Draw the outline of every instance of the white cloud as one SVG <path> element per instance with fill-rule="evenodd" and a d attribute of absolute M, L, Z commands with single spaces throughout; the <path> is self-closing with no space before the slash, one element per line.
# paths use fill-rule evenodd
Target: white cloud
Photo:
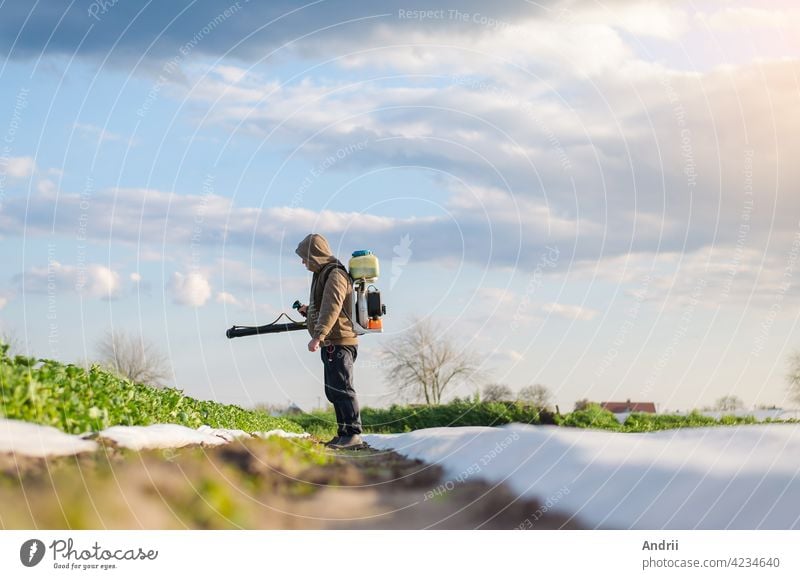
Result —
<path fill-rule="evenodd" d="M 0 295 L 0 310 L 4 309 L 5 307 L 8 303 L 9 299 L 6 297 L 2 295 Z"/>
<path fill-rule="evenodd" d="M 647 293 L 647 300 L 665 304 L 672 309 L 680 308 L 699 300 L 698 306 L 714 310 L 721 307 L 732 306 L 738 311 L 768 309 L 778 304 L 784 310 L 793 310 L 800 306 L 800 288 L 791 282 L 800 266 L 800 232 L 793 240 L 777 239 L 772 242 L 781 248 L 770 255 L 752 245 L 707 247 L 691 253 L 665 255 L 659 261 L 659 268 L 651 274 L 652 280 Z"/>
<path fill-rule="evenodd" d="M 297 267 L 299 261 L 292 261 L 288 271 L 284 271 L 280 276 L 275 273 L 269 273 L 257 267 L 253 261 L 247 262 L 228 257 L 217 260 L 212 270 L 213 278 L 219 278 L 224 285 L 224 289 L 230 289 L 243 290 L 248 293 L 253 294 L 276 291 L 282 294 L 292 294 L 301 290 L 307 290 L 309 282 L 307 276 L 291 275 L 291 267 L 295 266 L 295 272 L 301 272 L 306 270 L 301 266 Z"/>
<path fill-rule="evenodd" d="M 247 70 L 239 67 L 218 65 L 214 67 L 214 71 L 218 73 L 222 78 L 225 81 L 232 84 L 235 84 L 243 80 L 248 74 Z"/>
<path fill-rule="evenodd" d="M 580 22 L 587 22 L 597 25 L 603 25 L 624 30 L 629 33 L 639 36 L 649 36 L 667 40 L 673 40 L 678 38 L 689 29 L 689 18 L 685 8 L 676 3 L 648 1 L 626 3 L 619 5 L 602 5 L 598 8 L 589 8 L 578 13 L 576 20 Z"/>
<path fill-rule="evenodd" d="M 604 74 L 590 81 L 562 63 L 557 65 L 567 78 L 550 72 L 534 79 L 512 67 L 476 65 L 480 72 L 470 78 L 452 61 L 436 71 L 444 75 L 458 69 L 459 77 L 433 87 L 421 82 L 403 87 L 370 82 L 349 85 L 306 80 L 299 84 L 265 88 L 265 80 L 252 81 L 253 100 L 241 100 L 242 94 L 224 96 L 225 83 L 220 83 L 213 98 L 222 97 L 210 118 L 214 122 L 293 144 L 315 135 L 302 149 L 317 158 L 361 139 L 370 141 L 365 153 L 352 156 L 361 169 L 412 163 L 457 176 L 462 185 L 445 184 L 451 195 L 448 203 L 474 218 L 487 206 L 497 224 L 513 225 L 508 219 L 516 211 L 554 237 L 580 239 L 577 255 L 583 257 L 601 250 L 617 254 L 660 247 L 694 249 L 711 242 L 735 240 L 743 201 L 745 149 L 752 148 L 754 181 L 759 186 L 753 225 L 753 236 L 795 227 L 792 216 L 800 212 L 800 197 L 793 194 L 800 182 L 800 166 L 791 161 L 791 152 L 800 147 L 800 116 L 796 104 L 795 61 L 760 62 L 704 73 L 675 71 L 624 51 L 607 63 L 595 63 Z M 690 191 L 686 173 L 689 161 L 696 172 L 696 183 Z M 583 52 L 607 54 L 603 49 L 583 45 Z M 421 46 L 417 49 L 438 55 L 439 46 Z M 392 66 L 408 72 L 407 63 L 399 62 Z M 257 104 L 268 94 L 269 108 Z M 373 51 L 372 58 L 383 58 L 383 51 Z M 443 59 L 422 59 L 440 66 Z M 297 218 L 318 216 L 298 211 Z"/>
<path fill-rule="evenodd" d="M 40 179 L 37 183 L 37 191 L 44 194 L 51 194 L 55 193 L 56 189 L 56 184 L 52 180 L 48 179 Z"/>
<path fill-rule="evenodd" d="M 695 16 L 700 20 L 705 22 L 713 28 L 719 30 L 747 30 L 755 28 L 767 28 L 796 30 L 800 20 L 800 10 L 773 8 L 767 9 L 757 8 L 750 6 L 730 6 L 718 11 L 707 13 L 700 12 Z"/>
<path fill-rule="evenodd" d="M 4 172 L 12 178 L 24 178 L 32 175 L 36 167 L 34 159 L 31 157 L 12 157 L 5 159 L 5 163 L 2 163 L 4 159 L 0 157 L 0 172 Z M 1 164 L 6 164 L 2 168 Z"/>
<path fill-rule="evenodd" d="M 519 362 L 525 358 L 524 354 L 516 350 L 510 349 L 504 349 L 500 352 L 505 354 L 508 358 L 514 362 Z"/>
<path fill-rule="evenodd" d="M 783 312 L 796 311 L 800 306 L 800 287 L 790 282 L 800 269 L 800 231 L 793 236 L 777 236 L 769 241 L 773 249 L 770 253 L 762 246 L 743 239 L 742 244 L 710 246 L 691 251 L 666 251 L 655 254 L 638 253 L 616 256 L 576 265 L 563 274 L 567 283 L 578 285 L 586 284 L 590 293 L 595 283 L 599 282 L 597 291 L 602 296 L 612 287 L 616 288 L 617 300 L 624 302 L 634 300 L 671 311 L 685 310 L 689 306 L 711 310 L 728 307 L 737 312 L 752 310 L 760 312 L 779 306 Z"/>
<path fill-rule="evenodd" d="M 129 278 L 132 282 L 137 283 L 141 282 L 142 278 L 142 277 L 138 272 L 134 272 L 129 275 Z"/>
<path fill-rule="evenodd" d="M 228 257 L 225 259 L 219 259 L 216 263 L 215 270 L 217 275 L 223 279 L 226 287 L 233 287 L 237 289 L 244 289 L 251 292 L 272 291 L 279 287 L 281 281 L 274 275 L 269 275 L 265 272 L 255 267 L 254 263 L 248 263 Z"/>
<path fill-rule="evenodd" d="M 270 137 L 270 142 L 298 144 L 313 133 L 318 135 L 299 151 L 319 157 L 347 144 L 369 139 L 367 151 L 352 157 L 359 170 L 412 164 L 455 176 L 451 182 L 440 181 L 448 196 L 441 206 L 451 212 L 450 221 L 440 215 L 400 219 L 377 215 L 288 207 L 238 207 L 228 198 L 213 195 L 204 197 L 140 189 L 121 189 L 92 199 L 90 236 L 105 240 L 112 229 L 116 240 L 165 239 L 168 244 L 187 244 L 197 216 L 203 209 L 202 243 L 277 249 L 285 232 L 289 240 L 315 228 L 356 241 L 410 234 L 415 240 L 415 257 L 506 266 L 535 253 L 546 242 L 563 250 L 564 263 L 659 251 L 694 251 L 711 243 L 729 243 L 737 238 L 743 207 L 745 143 L 754 150 L 753 170 L 756 192 L 750 237 L 761 238 L 794 229 L 800 209 L 800 165 L 792 162 L 792 151 L 800 149 L 800 116 L 797 111 L 796 61 L 758 63 L 703 73 L 685 73 L 648 61 L 619 30 L 668 38 L 683 33 L 685 8 L 647 2 L 625 2 L 600 10 L 592 3 L 571 4 L 566 19 L 541 7 L 522 12 L 507 4 L 496 7 L 498 19 L 519 22 L 519 28 L 495 30 L 452 22 L 420 23 L 398 22 L 394 16 L 357 38 L 337 38 L 337 47 L 401 38 L 417 46 L 360 51 L 363 66 L 381 63 L 405 72 L 421 70 L 443 74 L 430 85 L 423 77 L 403 86 L 378 81 L 348 84 L 335 74 L 312 76 L 290 85 L 236 67 L 188 68 L 191 101 L 213 102 L 206 121 Z M 26 198 L 9 198 L 0 219 L 3 231 L 50 234 L 52 225 L 45 210 L 54 198 L 44 195 L 30 199 L 31 207 L 43 210 L 29 214 Z M 69 232 L 80 217 L 78 195 L 61 193 L 56 229 Z M 679 106 L 690 135 L 691 152 L 698 175 L 697 187 L 688 191 L 682 131 L 675 114 Z M 248 281 L 252 287 L 268 287 L 269 279 L 259 272 Z M 454 72 L 476 75 L 460 81 L 449 77 Z M 452 49 L 435 40 L 459 40 Z M 444 246 L 433 244 L 436 235 L 447 240 Z M 157 259 L 172 255 L 163 249 Z"/>
<path fill-rule="evenodd" d="M 13 281 L 17 283 L 19 290 L 32 293 L 41 293 L 69 291 L 74 291 L 85 297 L 100 299 L 113 299 L 119 296 L 121 288 L 119 274 L 104 265 L 98 264 L 91 264 L 81 267 L 61 264 L 57 261 L 53 261 L 46 267 L 33 267 L 22 274 L 14 276 Z"/>
<path fill-rule="evenodd" d="M 210 297 L 212 292 L 210 284 L 207 278 L 201 272 L 191 272 L 187 274 L 175 272 L 169 284 L 169 288 L 173 295 L 174 302 L 178 304 L 194 307 L 199 307 L 204 305 Z"/>
<path fill-rule="evenodd" d="M 232 294 L 228 292 L 218 292 L 216 298 L 216 302 L 222 304 L 240 306 L 241 302 Z"/>
<path fill-rule="evenodd" d="M 120 277 L 118 273 L 104 266 L 96 264 L 92 264 L 88 268 L 85 278 L 85 285 L 81 285 L 84 280 L 80 271 L 77 273 L 78 287 L 78 291 L 85 291 L 90 297 L 107 298 L 115 297 L 119 293 L 120 287 Z"/>
<path fill-rule="evenodd" d="M 599 312 L 596 310 L 580 306 L 563 304 L 553 302 L 542 306 L 543 311 L 556 316 L 571 320 L 588 321 L 594 319 Z"/>

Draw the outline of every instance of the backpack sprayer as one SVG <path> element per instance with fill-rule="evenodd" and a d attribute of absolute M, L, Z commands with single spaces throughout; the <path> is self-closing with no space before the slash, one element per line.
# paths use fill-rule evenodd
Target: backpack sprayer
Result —
<path fill-rule="evenodd" d="M 368 250 L 360 250 L 353 253 L 348 265 L 349 275 L 353 282 L 353 313 L 349 316 L 356 334 L 361 335 L 369 333 L 382 333 L 382 316 L 386 314 L 386 306 L 382 303 L 380 292 L 373 284 L 379 277 L 379 263 L 377 257 Z M 229 339 L 237 337 L 301 330 L 307 329 L 307 322 L 294 320 L 283 312 L 276 320 L 269 324 L 258 326 L 233 326 L 226 331 L 226 335 Z M 302 305 L 298 299 L 293 304 L 293 309 L 298 310 Z M 286 317 L 288 322 L 279 323 L 282 317 Z"/>

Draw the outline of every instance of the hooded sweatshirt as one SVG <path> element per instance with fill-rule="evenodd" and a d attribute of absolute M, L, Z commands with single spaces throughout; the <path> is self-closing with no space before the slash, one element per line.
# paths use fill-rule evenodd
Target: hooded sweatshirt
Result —
<path fill-rule="evenodd" d="M 326 344 L 341 345 L 357 345 L 358 341 L 350 317 L 353 306 L 352 290 L 349 275 L 344 267 L 333 254 L 327 241 L 321 234 L 309 234 L 300 243 L 294 252 L 308 263 L 309 269 L 313 272 L 307 316 L 308 330 L 311 336 Z M 320 281 L 324 281 L 324 287 L 320 286 Z"/>

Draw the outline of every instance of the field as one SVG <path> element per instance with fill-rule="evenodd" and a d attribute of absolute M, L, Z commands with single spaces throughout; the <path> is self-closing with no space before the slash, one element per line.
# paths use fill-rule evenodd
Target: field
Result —
<path fill-rule="evenodd" d="M 262 412 L 248 411 L 236 406 L 196 400 L 173 388 L 156 388 L 146 385 L 133 383 L 95 365 L 88 369 L 74 365 L 20 356 L 9 357 L 8 345 L 0 343 L 0 416 L 57 427 L 64 432 L 76 434 L 97 431 L 113 425 L 144 425 L 160 423 L 179 424 L 194 428 L 204 424 L 216 428 L 236 428 L 248 431 L 266 431 L 278 428 L 293 432 L 301 432 L 299 425 L 285 419 L 272 417 Z"/>
<path fill-rule="evenodd" d="M 234 406 L 196 400 L 175 389 L 160 389 L 124 380 L 97 366 L 87 369 L 50 361 L 8 356 L 3 347 L 0 376 L 0 528 L 90 529 L 95 528 L 147 529 L 400 528 L 797 528 L 799 519 L 800 489 L 786 467 L 800 450 L 797 424 L 755 424 L 752 418 L 632 414 L 621 425 L 613 415 L 594 405 L 562 416 L 516 402 L 455 401 L 435 407 L 402 406 L 362 411 L 368 449 L 349 452 L 329 451 L 319 442 L 334 432 L 333 415 L 323 412 L 280 418 Z M 136 451 L 124 448 L 102 433 L 109 426 L 144 426 L 166 423 L 195 429 L 202 425 L 257 434 L 278 429 L 288 433 L 310 432 L 311 438 L 241 438 L 225 444 Z M 15 451 L 10 426 L 18 421 L 54 427 L 75 439 L 96 441 L 93 451 L 64 456 L 26 456 Z"/>

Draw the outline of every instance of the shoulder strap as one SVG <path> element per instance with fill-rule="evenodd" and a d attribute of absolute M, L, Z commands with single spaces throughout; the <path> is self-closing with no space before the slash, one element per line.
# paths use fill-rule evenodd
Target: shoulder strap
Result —
<path fill-rule="evenodd" d="M 317 304 L 321 303 L 322 294 L 323 294 L 325 286 L 330 275 L 334 269 L 343 269 L 349 280 L 349 274 L 344 266 L 340 262 L 336 261 L 325 265 L 319 272 L 317 282 L 315 286 L 315 293 L 314 297 Z"/>
<path fill-rule="evenodd" d="M 324 287 L 330 275 L 334 269 L 342 269 L 349 279 L 349 274 L 346 269 L 344 265 L 337 261 L 326 265 L 320 270 L 320 286 L 324 291 Z"/>
<path fill-rule="evenodd" d="M 347 278 L 352 291 L 352 281 L 346 267 L 342 263 L 337 260 L 337 261 L 327 264 L 320 270 L 318 282 L 317 281 L 315 300 L 316 307 L 320 307 L 325 286 L 330 275 L 335 269 L 341 269 Z M 343 311 L 348 320 L 353 324 L 351 312 L 347 311 L 347 308 L 343 307 Z"/>

